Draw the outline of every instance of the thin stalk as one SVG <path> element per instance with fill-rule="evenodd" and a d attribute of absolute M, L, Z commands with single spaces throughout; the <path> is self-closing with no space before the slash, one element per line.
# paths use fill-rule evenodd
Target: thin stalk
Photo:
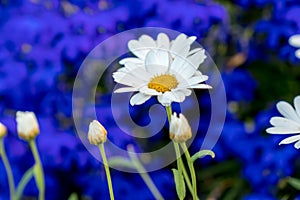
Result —
<path fill-rule="evenodd" d="M 44 173 L 42 165 L 35 141 L 34 139 L 33 139 L 29 141 L 29 144 L 34 157 L 35 163 L 34 170 L 34 174 L 38 189 L 39 189 L 39 200 L 44 200 L 45 196 L 45 188 Z"/>
<path fill-rule="evenodd" d="M 6 151 L 5 151 L 3 138 L 0 138 L 0 155 L 2 158 L 7 175 L 9 187 L 10 197 L 11 200 L 13 200 L 15 188 L 14 180 L 10 164 L 6 154 Z"/>
<path fill-rule="evenodd" d="M 183 163 L 181 159 L 180 165 L 181 163 L 182 168 L 182 171 L 187 184 L 189 190 L 191 194 L 193 193 L 193 189 L 190 179 Z"/>
<path fill-rule="evenodd" d="M 103 163 L 104 165 L 107 178 L 107 181 L 109 189 L 110 199 L 113 200 L 114 200 L 114 196 L 112 184 L 110 172 L 106 156 L 105 152 L 104 145 L 102 142 L 99 146 L 100 151 L 103 161 Z"/>
<path fill-rule="evenodd" d="M 130 157 L 135 166 L 135 167 L 144 181 L 145 183 L 148 187 L 155 198 L 156 199 L 162 200 L 164 199 L 160 192 L 157 188 L 149 175 L 146 170 L 140 162 L 136 155 L 135 154 L 134 149 L 130 146 L 128 147 L 129 155 Z"/>
<path fill-rule="evenodd" d="M 174 146 L 177 159 L 178 174 L 180 174 L 181 176 L 182 172 L 182 168 L 183 164 L 181 164 L 182 162 L 181 158 L 179 145 L 175 142 L 173 142 Z M 181 185 L 178 187 L 182 187 Z"/>
<path fill-rule="evenodd" d="M 180 144 L 185 154 L 189 168 L 191 174 L 193 189 L 193 199 L 196 200 L 198 199 L 197 194 L 197 185 L 196 185 L 197 183 L 195 171 L 192 160 L 185 142 L 184 142 L 180 143 Z"/>

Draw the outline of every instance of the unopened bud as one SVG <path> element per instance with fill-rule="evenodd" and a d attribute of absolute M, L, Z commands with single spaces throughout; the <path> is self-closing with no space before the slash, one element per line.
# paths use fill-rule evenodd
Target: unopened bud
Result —
<path fill-rule="evenodd" d="M 36 116 L 35 115 L 33 112 L 27 112 L 29 111 L 24 112 L 18 111 L 16 114 L 17 127 L 17 131 L 20 138 L 28 141 L 34 139 L 39 133 L 39 127 Z"/>
<path fill-rule="evenodd" d="M 192 137 L 192 133 L 191 128 L 186 118 L 183 114 L 180 113 L 178 118 L 176 113 L 173 113 L 172 117 L 171 115 L 170 130 L 170 134 L 169 132 L 170 139 L 171 139 L 176 142 L 184 142 L 191 138 Z"/>
<path fill-rule="evenodd" d="M 7 130 L 5 126 L 0 122 L 0 140 L 2 138 L 7 134 Z"/>
<path fill-rule="evenodd" d="M 98 145 L 102 143 L 106 142 L 107 137 L 107 133 L 106 129 L 96 120 L 94 120 L 89 124 L 88 139 L 91 144 Z"/>

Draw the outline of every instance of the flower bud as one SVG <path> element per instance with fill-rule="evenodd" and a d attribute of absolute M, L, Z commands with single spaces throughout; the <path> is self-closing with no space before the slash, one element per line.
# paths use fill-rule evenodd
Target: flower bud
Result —
<path fill-rule="evenodd" d="M 94 120 L 89 124 L 88 139 L 90 143 L 91 144 L 98 145 L 98 144 L 106 142 L 107 136 L 107 132 L 105 128 L 96 120 Z"/>
<path fill-rule="evenodd" d="M 7 130 L 5 126 L 0 122 L 0 140 L 2 138 L 7 134 Z"/>
<path fill-rule="evenodd" d="M 17 129 L 17 130 L 19 137 L 20 138 L 28 141 L 34 139 L 39 133 L 39 127 L 35 114 L 32 112 L 27 112 L 29 111 L 23 112 L 19 111 L 16 113 Z"/>
<path fill-rule="evenodd" d="M 184 142 L 191 138 L 192 137 L 192 133 L 191 128 L 186 118 L 183 114 L 180 113 L 178 118 L 176 113 L 172 113 L 174 114 L 171 116 L 170 128 L 170 132 L 169 135 L 170 139 L 171 139 L 176 142 Z"/>

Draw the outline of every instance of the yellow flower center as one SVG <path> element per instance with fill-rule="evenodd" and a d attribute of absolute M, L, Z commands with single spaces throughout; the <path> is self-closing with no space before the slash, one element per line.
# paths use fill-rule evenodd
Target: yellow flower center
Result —
<path fill-rule="evenodd" d="M 166 74 L 162 75 L 156 76 L 153 78 L 152 78 L 148 84 L 148 87 L 152 89 L 154 89 L 158 92 L 162 92 L 163 93 L 167 91 L 172 91 L 170 90 L 176 88 L 178 84 L 177 80 L 174 75 Z"/>

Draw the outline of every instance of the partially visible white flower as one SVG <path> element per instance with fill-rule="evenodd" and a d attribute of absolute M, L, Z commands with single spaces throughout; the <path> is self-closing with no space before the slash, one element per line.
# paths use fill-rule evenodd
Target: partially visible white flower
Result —
<path fill-rule="evenodd" d="M 270 122 L 274 127 L 269 128 L 265 131 L 271 134 L 296 134 L 298 135 L 291 136 L 283 140 L 279 143 L 279 145 L 284 144 L 289 144 L 295 142 L 296 142 L 294 146 L 295 148 L 299 149 L 300 147 L 300 96 L 298 96 L 294 98 L 294 105 L 295 109 L 288 103 L 284 101 L 277 103 L 277 107 L 278 111 L 282 114 L 283 117 L 272 117 L 270 121 Z"/>
<path fill-rule="evenodd" d="M 7 130 L 5 125 L 3 125 L 0 121 L 0 139 L 4 137 L 7 133 Z"/>
<path fill-rule="evenodd" d="M 88 135 L 88 139 L 90 143 L 91 144 L 98 145 L 102 143 L 106 142 L 107 136 L 107 132 L 105 128 L 103 127 L 101 123 L 96 120 L 93 120 L 89 125 Z"/>
<path fill-rule="evenodd" d="M 289 38 L 289 43 L 290 45 L 295 47 L 298 48 L 299 48 L 295 53 L 296 57 L 300 59 L 300 34 L 296 34 L 298 35 L 294 35 Z"/>
<path fill-rule="evenodd" d="M 128 65 L 113 73 L 113 77 L 116 82 L 128 86 L 128 87 L 119 88 L 115 91 L 116 93 L 129 92 L 139 92 L 130 99 L 130 105 L 138 105 L 143 103 L 153 96 L 157 96 L 159 102 L 165 106 L 169 105 L 173 102 L 183 102 L 186 96 L 191 95 L 191 89 L 209 89 L 212 87 L 201 82 L 208 80 L 208 76 L 202 74 L 198 69 L 199 65 L 206 59 L 205 51 L 203 49 L 192 55 L 187 57 L 188 51 L 182 52 L 180 56 L 176 56 L 172 58 L 169 52 L 161 49 L 158 50 L 152 50 L 146 55 L 144 66 L 138 67 L 134 65 Z"/>
<path fill-rule="evenodd" d="M 148 35 L 143 35 L 137 40 L 131 40 L 128 42 L 128 46 L 129 50 L 138 58 L 133 57 L 125 58 L 119 61 L 119 63 L 123 65 L 129 62 L 132 63 L 139 64 L 143 64 L 145 59 L 147 55 L 151 50 L 155 50 L 160 49 L 167 51 L 170 53 L 172 58 L 183 53 L 187 51 L 188 55 L 192 55 L 194 53 L 201 50 L 201 48 L 197 48 L 191 51 L 189 51 L 190 49 L 190 45 L 196 40 L 195 36 L 188 37 L 184 34 L 181 34 L 176 37 L 175 40 L 170 40 L 168 36 L 164 33 L 159 33 L 156 40 L 155 40 L 151 37 Z"/>
<path fill-rule="evenodd" d="M 169 132 L 170 139 L 171 139 L 176 142 L 184 142 L 191 138 L 192 137 L 192 133 L 191 128 L 186 118 L 183 114 L 179 113 L 179 118 L 176 113 L 173 113 L 172 117 L 171 115 L 170 130 L 170 134 Z"/>
<path fill-rule="evenodd" d="M 27 112 L 29 111 L 24 112 L 18 111 L 16 114 L 17 128 L 18 134 L 21 139 L 27 140 L 31 140 L 35 138 L 39 133 L 39 127 L 35 114 L 32 112 Z"/>

